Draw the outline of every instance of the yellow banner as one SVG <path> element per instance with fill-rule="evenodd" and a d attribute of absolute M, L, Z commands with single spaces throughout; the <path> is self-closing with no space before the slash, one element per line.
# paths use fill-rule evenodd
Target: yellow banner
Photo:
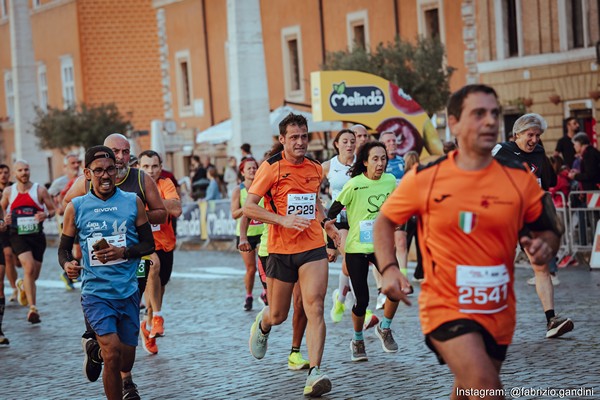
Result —
<path fill-rule="evenodd" d="M 320 71 L 311 73 L 311 93 L 313 121 L 343 121 L 361 124 L 378 133 L 385 131 L 393 131 L 396 135 L 398 146 L 397 153 L 401 156 L 411 150 L 417 151 L 421 157 L 443 154 L 443 146 L 438 134 L 427 115 L 420 105 L 401 89 L 394 84 L 380 77 L 371 74 L 355 71 Z"/>

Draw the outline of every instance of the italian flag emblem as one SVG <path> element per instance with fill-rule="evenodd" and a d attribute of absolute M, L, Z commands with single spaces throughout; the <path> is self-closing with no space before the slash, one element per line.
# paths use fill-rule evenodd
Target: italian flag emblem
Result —
<path fill-rule="evenodd" d="M 459 227 L 464 233 L 469 234 L 473 231 L 476 225 L 477 221 L 477 216 L 474 212 L 469 212 L 461 211 L 459 214 Z"/>

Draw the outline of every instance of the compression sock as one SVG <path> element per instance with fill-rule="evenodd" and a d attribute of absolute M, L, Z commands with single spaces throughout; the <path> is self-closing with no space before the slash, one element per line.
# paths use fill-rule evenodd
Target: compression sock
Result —
<path fill-rule="evenodd" d="M 388 329 L 391 327 L 392 319 L 386 318 L 385 315 L 382 319 L 380 326 L 383 329 Z"/>
<path fill-rule="evenodd" d="M 358 331 L 354 331 L 354 341 L 362 341 L 364 340 L 364 336 L 363 331 L 357 332 Z"/>

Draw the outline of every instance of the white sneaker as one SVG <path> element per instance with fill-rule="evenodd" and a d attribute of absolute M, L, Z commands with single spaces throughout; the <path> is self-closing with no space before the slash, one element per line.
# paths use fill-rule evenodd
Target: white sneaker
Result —
<path fill-rule="evenodd" d="M 535 284 L 535 276 L 527 280 L 527 284 L 531 286 L 535 286 L 536 282 Z"/>
<path fill-rule="evenodd" d="M 557 276 L 553 275 L 551 275 L 551 279 L 553 287 L 554 286 L 558 286 L 560 283 L 560 281 Z"/>

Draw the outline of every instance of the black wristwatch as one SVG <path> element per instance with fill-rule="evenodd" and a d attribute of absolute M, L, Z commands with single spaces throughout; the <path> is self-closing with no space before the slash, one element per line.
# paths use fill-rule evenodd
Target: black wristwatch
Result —
<path fill-rule="evenodd" d="M 325 223 L 328 223 L 326 222 L 331 221 L 331 218 L 326 218 L 328 217 L 324 218 L 321 222 L 321 225 L 324 230 L 325 228 Z"/>

